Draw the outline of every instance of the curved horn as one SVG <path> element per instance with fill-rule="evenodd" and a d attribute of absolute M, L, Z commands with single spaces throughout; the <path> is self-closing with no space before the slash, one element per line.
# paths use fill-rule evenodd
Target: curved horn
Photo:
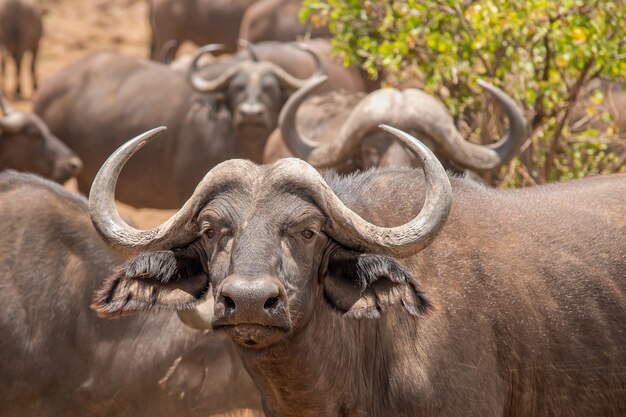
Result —
<path fill-rule="evenodd" d="M 522 111 L 512 98 L 500 89 L 479 79 L 478 84 L 490 93 L 504 110 L 509 120 L 509 128 L 507 132 L 498 142 L 486 146 L 474 144 L 465 140 L 451 122 L 447 129 L 435 137 L 440 153 L 460 166 L 467 169 L 478 171 L 485 171 L 493 169 L 507 162 L 513 158 L 528 136 L 527 124 Z"/>
<path fill-rule="evenodd" d="M 195 308 L 188 310 L 177 310 L 178 317 L 188 327 L 198 330 L 204 330 L 211 329 L 211 321 L 213 317 L 214 307 L 214 299 L 210 294 L 206 300 L 196 305 Z"/>
<path fill-rule="evenodd" d="M 316 170 L 310 165 L 298 159 L 285 159 L 278 162 L 283 168 L 280 173 L 286 175 L 290 184 L 295 184 L 312 193 L 314 200 L 326 213 L 331 222 L 328 234 L 341 243 L 347 246 L 377 253 L 383 253 L 398 257 L 404 257 L 418 252 L 430 243 L 445 223 L 451 207 L 451 185 L 444 169 L 436 157 L 426 146 L 410 135 L 397 129 L 382 124 L 380 128 L 396 137 L 421 161 L 424 173 L 426 194 L 424 204 L 420 212 L 406 224 L 390 228 L 373 225 L 348 208 L 330 188 Z"/>
<path fill-rule="evenodd" d="M 0 91 L 0 108 L 3 112 L 6 116 L 7 115 L 13 112 L 13 110 L 4 96 Z"/>
<path fill-rule="evenodd" d="M 224 162 L 214 167 L 199 183 L 190 199 L 184 204 L 182 208 L 163 224 L 148 230 L 135 229 L 122 220 L 115 205 L 115 188 L 119 174 L 130 157 L 167 128 L 159 127 L 144 133 L 127 142 L 115 151 L 105 162 L 94 179 L 89 196 L 89 208 L 92 221 L 96 229 L 107 244 L 124 256 L 129 257 L 143 251 L 171 249 L 183 246 L 196 239 L 200 233 L 199 226 L 192 220 L 204 203 L 203 199 L 215 187 L 226 187 L 251 172 L 249 165 L 255 165 L 248 161 L 232 160 Z"/>
<path fill-rule="evenodd" d="M 360 101 L 350 113 L 334 141 L 323 143 L 318 143 L 305 136 L 298 131 L 295 117 L 298 109 L 316 85 L 315 81 L 294 93 L 283 107 L 279 120 L 281 134 L 286 145 L 295 156 L 306 160 L 317 168 L 327 168 L 335 166 L 349 158 L 359 146 L 368 133 L 377 125 L 383 123 L 392 123 L 408 130 L 422 132 L 432 139 L 441 155 L 465 168 L 478 171 L 492 169 L 511 159 L 527 137 L 525 120 L 520 109 L 511 98 L 501 90 L 487 83 L 480 82 L 498 101 L 505 110 L 510 121 L 509 133 L 497 143 L 489 146 L 477 145 L 466 141 L 454 125 L 452 118 L 443 104 L 432 96 L 420 90 L 412 89 L 400 91 L 393 89 L 382 89 L 371 93 Z"/>
<path fill-rule="evenodd" d="M 295 157 L 308 161 L 309 154 L 318 146 L 315 142 L 303 135 L 298 131 L 296 120 L 297 111 L 306 98 L 320 85 L 327 81 L 328 77 L 324 75 L 313 78 L 304 86 L 291 95 L 283 107 L 280 113 L 278 122 L 284 143 Z"/>
<path fill-rule="evenodd" d="M 174 60 L 175 56 L 172 56 L 172 51 L 176 49 L 181 43 L 176 39 L 171 39 L 164 43 L 159 52 L 158 61 L 166 64 L 170 64 Z"/>
<path fill-rule="evenodd" d="M 408 123 L 404 120 L 406 112 L 403 93 L 394 89 L 381 89 L 374 92 L 361 99 L 346 119 L 335 139 L 329 142 L 317 142 L 307 137 L 297 129 L 296 116 L 298 109 L 314 88 L 321 84 L 322 80 L 312 80 L 308 85 L 295 92 L 284 105 L 279 118 L 279 124 L 284 142 L 291 152 L 296 156 L 305 160 L 317 168 L 328 168 L 333 167 L 348 159 L 361 144 L 367 133 L 381 124 L 391 123 L 405 127 Z"/>
<path fill-rule="evenodd" d="M 290 88 L 297 89 L 304 87 L 311 80 L 318 77 L 326 75 L 327 73 L 325 65 L 319 54 L 312 49 L 309 45 L 302 43 L 297 43 L 295 46 L 307 53 L 314 59 L 315 65 L 315 71 L 308 79 L 300 79 L 293 76 L 277 65 L 268 61 L 267 64 L 275 75 L 278 78 Z"/>
<path fill-rule="evenodd" d="M 204 55 L 224 48 L 224 46 L 220 44 L 210 44 L 198 49 L 195 54 L 187 74 L 188 81 L 195 90 L 204 93 L 212 92 L 223 88 L 239 70 L 239 64 L 236 64 L 231 67 L 221 75 L 212 80 L 208 80 L 202 77 L 199 73 L 200 68 L 198 64 L 201 57 Z"/>
<path fill-rule="evenodd" d="M 259 59 L 255 51 L 253 46 L 250 42 L 245 39 L 239 39 L 238 42 L 239 46 L 245 50 L 248 54 L 249 55 L 251 60 L 255 62 L 259 62 Z"/>

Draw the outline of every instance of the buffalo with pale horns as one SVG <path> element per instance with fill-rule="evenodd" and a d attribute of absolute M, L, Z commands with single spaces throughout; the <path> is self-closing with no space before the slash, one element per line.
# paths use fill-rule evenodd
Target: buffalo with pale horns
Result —
<path fill-rule="evenodd" d="M 276 127 L 280 109 L 290 94 L 305 84 L 306 80 L 294 77 L 278 66 L 269 62 L 250 59 L 229 62 L 214 78 L 207 79 L 199 72 L 198 61 L 206 54 L 219 49 L 219 45 L 208 45 L 198 51 L 186 75 L 163 64 L 107 53 L 94 54 L 77 61 L 48 80 L 37 95 L 33 107 L 54 133 L 80 155 L 84 162 L 84 170 L 78 177 L 79 189 L 86 194 L 99 168 L 109 155 L 128 138 L 163 122 L 170 126 L 166 139 L 130 163 L 118 189 L 118 199 L 135 207 L 178 208 L 185 202 L 204 173 L 220 162 L 232 158 L 244 158 L 260 162 L 267 137 Z M 306 49 L 318 64 L 317 77 L 324 72 L 318 54 Z"/>
<path fill-rule="evenodd" d="M 268 140 L 264 153 L 264 164 L 292 155 L 305 160 L 317 168 L 333 168 L 345 172 L 377 166 L 418 166 L 416 158 L 398 143 L 383 135 L 377 127 L 380 124 L 390 124 L 417 136 L 432 149 L 446 168 L 459 172 L 463 171 L 482 172 L 493 170 L 512 159 L 527 138 L 527 127 L 522 110 L 504 91 L 488 83 L 479 81 L 480 85 L 492 96 L 509 120 L 509 131 L 497 142 L 488 146 L 478 145 L 467 141 L 457 129 L 446 107 L 436 98 L 421 90 L 415 89 L 398 90 L 391 88 L 377 90 L 369 94 L 331 92 L 308 99 L 312 92 L 325 84 L 325 78 L 321 76 L 312 79 L 307 85 L 291 96 L 283 108 L 279 120 L 279 130 L 274 131 Z"/>
<path fill-rule="evenodd" d="M 198 308 L 181 312 L 180 317 L 170 312 L 160 314 L 128 317 L 112 322 L 101 320 L 89 307 L 92 293 L 105 279 L 109 270 L 123 264 L 123 260 L 106 246 L 98 236 L 89 218 L 86 199 L 55 184 L 29 174 L 6 172 L 0 175 L 0 304 L 0 417 L 32 416 L 45 417 L 74 416 L 108 417 L 201 417 L 246 408 L 261 409 L 260 399 L 231 342 L 223 335 L 204 330 L 212 316 L 213 304 L 212 299 Z"/>
<path fill-rule="evenodd" d="M 225 161 L 207 174 L 182 209 L 162 225 L 149 230 L 132 229 L 119 218 L 114 205 L 115 181 L 124 163 L 160 130 L 145 133 L 122 147 L 104 165 L 94 183 L 89 202 L 93 222 L 106 243 L 130 259 L 98 292 L 95 307 L 102 316 L 115 316 L 141 310 L 184 309 L 202 302 L 210 288 L 215 301 L 213 327 L 225 331 L 237 345 L 240 357 L 261 393 L 266 416 L 406 416 L 623 416 L 626 412 L 626 331 L 626 175 L 591 178 L 521 190 L 492 190 L 465 178 L 450 178 L 429 149 L 404 132 L 385 126 L 420 159 L 424 173 L 405 168 L 374 169 L 344 177 L 332 172 L 322 175 L 301 159 L 285 159 L 263 167 L 244 160 Z"/>

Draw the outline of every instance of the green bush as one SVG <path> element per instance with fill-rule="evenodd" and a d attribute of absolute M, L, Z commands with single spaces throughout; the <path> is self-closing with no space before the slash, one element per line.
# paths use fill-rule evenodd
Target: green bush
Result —
<path fill-rule="evenodd" d="M 585 121 L 598 123 L 594 108 L 603 98 L 602 90 L 591 92 L 589 87 L 606 85 L 608 81 L 624 82 L 626 75 L 626 4 L 623 0 L 528 0 L 522 1 L 500 0 L 403 0 L 305 0 L 301 17 L 315 16 L 316 21 L 329 24 L 334 35 L 333 48 L 347 64 L 358 63 L 374 78 L 384 74 L 384 85 L 392 85 L 407 79 L 419 80 L 425 90 L 441 98 L 456 117 L 460 127 L 469 139 L 480 143 L 503 129 L 499 122 L 482 116 L 487 108 L 476 81 L 483 79 L 501 87 L 523 105 L 533 136 L 523 147 L 522 154 L 492 178 L 494 184 L 516 186 L 577 177 L 583 175 L 625 170 L 626 143 L 618 135 L 610 119 L 593 131 Z M 576 118 L 576 128 L 570 128 Z"/>

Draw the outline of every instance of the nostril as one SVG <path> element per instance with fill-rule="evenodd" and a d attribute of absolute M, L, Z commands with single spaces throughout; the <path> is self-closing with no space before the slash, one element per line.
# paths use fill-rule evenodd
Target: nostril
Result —
<path fill-rule="evenodd" d="M 234 310 L 236 306 L 234 302 L 230 297 L 226 296 L 225 296 L 223 301 L 226 308 Z"/>
<path fill-rule="evenodd" d="M 272 297 L 268 299 L 267 299 L 264 305 L 265 310 L 266 309 L 269 309 L 275 307 L 278 303 L 278 297 Z"/>

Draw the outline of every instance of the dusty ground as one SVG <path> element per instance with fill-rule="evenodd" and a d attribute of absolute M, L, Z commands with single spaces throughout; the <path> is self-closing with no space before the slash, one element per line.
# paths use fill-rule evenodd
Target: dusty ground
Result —
<path fill-rule="evenodd" d="M 146 57 L 148 52 L 149 36 L 149 28 L 147 22 L 147 5 L 145 0 L 40 0 L 46 11 L 44 18 L 44 36 L 40 49 L 38 73 L 41 85 L 54 73 L 85 54 L 99 50 L 112 50 L 139 57 Z M 174 211 L 139 210 L 120 204 L 120 211 L 134 221 L 137 226 L 146 228 L 158 224 L 171 215 Z M 32 96 L 30 76 L 23 73 L 24 99 L 19 101 L 9 100 L 14 107 L 19 109 L 30 110 Z M 14 90 L 13 66 L 9 64 L 8 68 L 7 89 L 10 99 Z M 243 411 L 234 415 L 242 417 L 251 417 L 259 415 L 249 411 Z M 76 189 L 75 181 L 71 181 L 65 185 L 72 189 Z M 192 46 L 187 46 L 186 50 L 191 50 Z"/>
<path fill-rule="evenodd" d="M 44 36 L 41 43 L 38 64 L 38 73 L 41 84 L 45 83 L 46 79 L 75 60 L 91 52 L 101 50 L 112 50 L 139 57 L 146 57 L 148 53 L 149 37 L 149 29 L 147 17 L 147 4 L 145 0 L 44 0 L 40 1 L 45 10 L 44 25 Z M 151 227 L 161 222 L 174 212 L 171 211 L 147 210 L 138 210 L 120 204 L 120 210 L 140 227 Z M 30 110 L 32 95 L 29 71 L 23 71 L 24 99 L 17 101 L 9 100 L 16 109 Z M 6 89 L 11 100 L 14 89 L 14 69 L 9 62 Z M 75 189 L 75 182 L 69 182 L 67 187 Z M 190 50 L 192 46 L 188 45 L 186 49 Z"/>

